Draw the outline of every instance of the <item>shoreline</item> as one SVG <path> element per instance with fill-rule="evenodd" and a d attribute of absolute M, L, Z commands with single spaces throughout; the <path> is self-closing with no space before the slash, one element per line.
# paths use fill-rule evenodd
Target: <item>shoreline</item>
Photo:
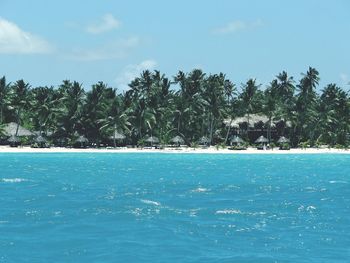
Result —
<path fill-rule="evenodd" d="M 246 150 L 235 150 L 221 149 L 217 150 L 215 147 L 205 148 L 176 148 L 154 149 L 127 148 L 125 147 L 113 149 L 102 148 L 98 149 L 92 148 L 81 149 L 77 148 L 63 148 L 59 147 L 45 148 L 32 148 L 28 146 L 18 147 L 0 146 L 0 153 L 116 153 L 114 154 L 123 153 L 154 153 L 179 154 L 183 153 L 194 154 L 230 154 L 234 155 L 239 154 L 350 154 L 350 150 L 330 148 L 323 148 L 319 149 L 313 148 L 305 148 L 307 149 L 298 148 L 287 150 L 281 150 L 277 149 L 269 150 L 258 150 L 255 148 L 249 148 Z"/>

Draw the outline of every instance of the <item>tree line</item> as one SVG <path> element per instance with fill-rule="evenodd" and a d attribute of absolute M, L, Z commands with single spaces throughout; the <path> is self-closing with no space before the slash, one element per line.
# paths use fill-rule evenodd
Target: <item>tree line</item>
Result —
<path fill-rule="evenodd" d="M 333 83 L 329 84 L 319 90 L 319 72 L 311 66 L 306 73 L 302 73 L 298 82 L 284 71 L 278 74 L 265 88 L 254 79 L 249 79 L 244 83 L 236 85 L 223 74 L 206 74 L 201 70 L 195 69 L 187 73 L 180 71 L 170 79 L 157 70 L 153 72 L 146 70 L 130 82 L 128 90 L 122 93 L 102 82 L 95 83 L 89 90 L 85 90 L 80 82 L 65 80 L 57 87 L 32 87 L 22 79 L 9 84 L 4 76 L 0 80 L 0 124 L 14 122 L 45 135 L 50 134 L 51 140 L 56 141 L 63 138 L 69 143 L 73 142 L 79 135 L 83 135 L 96 145 L 110 143 L 112 134 L 118 132 L 126 135 L 126 143 L 136 145 L 141 143 L 148 136 L 157 136 L 163 143 L 168 143 L 171 138 L 178 135 L 184 138 L 187 144 L 198 142 L 202 136 L 206 136 L 211 144 L 227 144 L 230 137 L 238 131 L 231 128 L 230 123 L 236 117 L 247 116 L 248 122 L 241 130 L 240 135 L 246 140 L 252 142 L 249 133 L 250 126 L 249 122 L 251 114 L 262 114 L 268 117 L 268 122 L 263 125 L 267 137 L 272 141 L 271 135 L 272 123 L 278 122 L 278 134 L 290 138 L 293 147 L 305 142 L 313 146 L 317 144 L 340 145 L 347 146 L 350 126 L 350 99 L 347 91 Z"/>

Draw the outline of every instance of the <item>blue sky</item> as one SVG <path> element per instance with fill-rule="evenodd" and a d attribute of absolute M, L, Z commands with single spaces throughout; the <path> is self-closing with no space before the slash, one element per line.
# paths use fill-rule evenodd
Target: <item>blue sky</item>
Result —
<path fill-rule="evenodd" d="M 189 71 L 194 68 L 200 68 L 209 73 L 223 72 L 238 86 L 249 78 L 254 77 L 265 87 L 280 71 L 285 70 L 297 80 L 311 65 L 320 71 L 320 90 L 328 83 L 334 82 L 346 89 L 350 80 L 350 2 L 346 0 L 293 0 L 288 1 L 274 0 L 219 0 L 213 1 L 179 0 L 173 1 L 151 0 L 146 1 L 88 0 L 62 0 L 58 1 L 36 0 L 0 0 L 0 75 L 5 75 L 8 81 L 15 81 L 22 78 L 33 86 L 58 85 L 65 79 L 76 80 L 83 83 L 86 89 L 98 81 L 103 81 L 120 90 L 127 89 L 127 83 L 144 69 L 157 69 L 169 76 L 174 76 L 178 70 Z"/>

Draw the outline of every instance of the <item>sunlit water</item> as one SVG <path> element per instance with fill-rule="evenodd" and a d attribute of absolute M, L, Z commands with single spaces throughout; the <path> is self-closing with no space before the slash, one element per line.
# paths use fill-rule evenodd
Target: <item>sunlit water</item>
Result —
<path fill-rule="evenodd" d="M 350 262 L 350 155 L 239 155 L 177 154 L 61 154 L 0 154 L 0 262 L 202 262 Z"/>

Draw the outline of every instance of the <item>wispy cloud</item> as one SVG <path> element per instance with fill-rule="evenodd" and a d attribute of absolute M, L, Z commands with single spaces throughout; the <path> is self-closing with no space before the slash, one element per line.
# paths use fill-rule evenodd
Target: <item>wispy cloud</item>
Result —
<path fill-rule="evenodd" d="M 340 78 L 341 80 L 343 85 L 350 85 L 350 79 L 348 75 L 344 73 L 342 73 L 340 74 Z"/>
<path fill-rule="evenodd" d="M 0 17 L 0 53 L 5 54 L 40 54 L 49 53 L 53 51 L 52 47 L 47 41 L 42 38 L 31 33 L 27 32 L 23 30 L 18 26 L 14 23 Z"/>
<path fill-rule="evenodd" d="M 124 39 L 120 39 L 111 43 L 107 44 L 103 46 L 92 49 L 77 49 L 67 56 L 68 59 L 84 61 L 108 60 L 111 59 L 120 59 L 125 57 L 135 48 L 140 45 L 141 40 L 137 37 L 131 37 Z"/>
<path fill-rule="evenodd" d="M 213 30 L 213 33 L 218 34 L 224 35 L 225 34 L 230 34 L 235 33 L 241 31 L 252 29 L 259 27 L 261 27 L 263 24 L 262 20 L 258 19 L 258 20 L 252 22 L 248 22 L 240 20 L 232 21 L 221 27 L 217 28 Z"/>
<path fill-rule="evenodd" d="M 129 88 L 128 84 L 134 79 L 139 76 L 140 73 L 145 70 L 154 70 L 157 65 L 156 61 L 152 59 L 148 59 L 143 61 L 138 64 L 134 64 L 126 66 L 119 76 L 116 78 L 117 88 L 120 90 L 124 91 L 128 89 Z"/>
<path fill-rule="evenodd" d="M 105 14 L 100 22 L 93 24 L 90 25 L 86 27 L 86 32 L 93 34 L 99 34 L 113 30 L 119 28 L 121 23 L 120 22 L 120 21 L 115 18 L 112 14 Z"/>

